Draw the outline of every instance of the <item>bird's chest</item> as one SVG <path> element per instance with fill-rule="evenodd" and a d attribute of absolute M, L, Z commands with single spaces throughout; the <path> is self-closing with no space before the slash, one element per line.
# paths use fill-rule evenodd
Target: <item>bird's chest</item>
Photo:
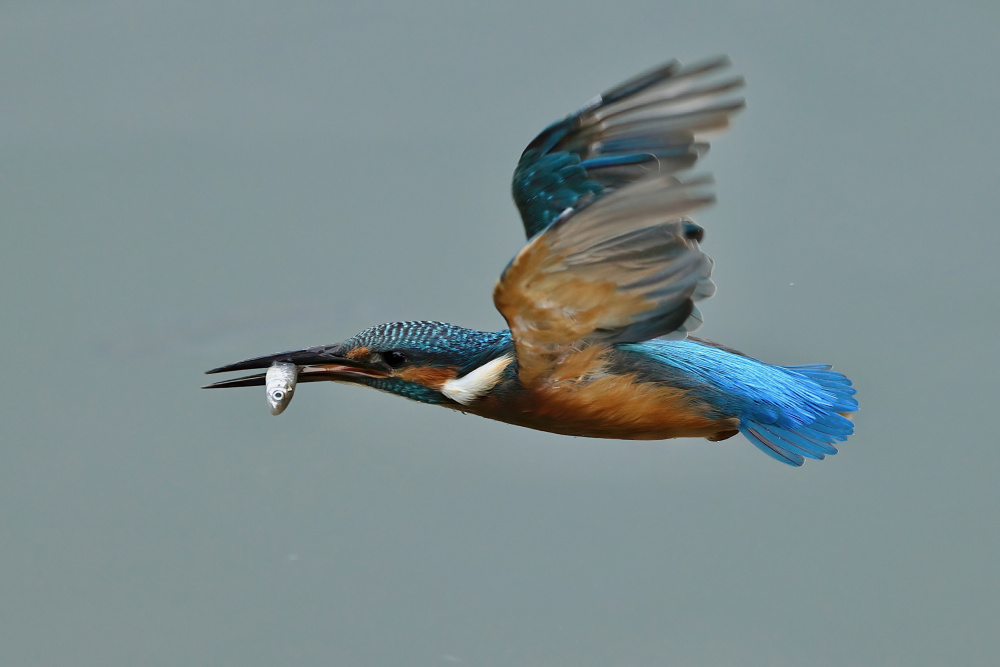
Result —
<path fill-rule="evenodd" d="M 544 382 L 532 388 L 499 387 L 467 410 L 485 417 L 535 429 L 569 435 L 623 439 L 663 439 L 677 437 L 709 437 L 737 426 L 738 420 L 732 417 L 722 417 L 687 390 L 654 382 L 641 382 L 632 374 Z"/>

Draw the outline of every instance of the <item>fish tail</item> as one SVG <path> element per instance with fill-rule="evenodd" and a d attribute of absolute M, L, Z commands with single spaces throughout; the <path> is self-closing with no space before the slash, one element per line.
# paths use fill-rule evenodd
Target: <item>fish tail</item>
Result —
<path fill-rule="evenodd" d="M 827 364 L 783 367 L 790 375 L 802 377 L 804 390 L 819 396 L 820 400 L 810 399 L 805 409 L 799 408 L 793 417 L 779 410 L 769 409 L 758 410 L 749 418 L 742 418 L 739 429 L 756 447 L 773 458 L 789 465 L 801 466 L 806 458 L 821 460 L 838 452 L 836 443 L 845 441 L 854 431 L 854 423 L 849 416 L 859 408 L 851 382 L 845 375 L 834 371 Z"/>

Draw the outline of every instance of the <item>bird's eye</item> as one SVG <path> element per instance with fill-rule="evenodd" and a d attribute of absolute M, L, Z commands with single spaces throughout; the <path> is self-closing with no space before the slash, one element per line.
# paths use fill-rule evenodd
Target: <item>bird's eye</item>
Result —
<path fill-rule="evenodd" d="M 392 368 L 398 368 L 404 364 L 407 360 L 406 354 L 396 351 L 389 351 L 382 353 L 382 358 L 387 365 Z"/>

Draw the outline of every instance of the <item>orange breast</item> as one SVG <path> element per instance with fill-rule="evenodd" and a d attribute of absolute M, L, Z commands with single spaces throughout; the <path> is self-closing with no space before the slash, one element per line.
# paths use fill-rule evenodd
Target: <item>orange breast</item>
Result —
<path fill-rule="evenodd" d="M 504 400 L 491 395 L 469 410 L 482 416 L 541 430 L 576 436 L 629 439 L 664 439 L 678 437 L 713 437 L 738 427 L 738 417 L 711 417 L 708 405 L 695 399 L 689 391 L 660 384 L 639 381 L 635 375 L 597 377 L 587 380 L 564 380 L 544 383 L 513 398 Z"/>

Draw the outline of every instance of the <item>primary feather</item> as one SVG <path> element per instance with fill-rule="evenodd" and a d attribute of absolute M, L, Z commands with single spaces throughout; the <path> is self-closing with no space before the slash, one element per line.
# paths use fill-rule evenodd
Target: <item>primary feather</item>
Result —
<path fill-rule="evenodd" d="M 613 87 L 575 113 L 546 127 L 525 147 L 514 173 L 511 190 L 529 241 L 505 268 L 494 290 L 494 302 L 510 329 L 486 333 L 437 322 L 394 322 L 370 328 L 341 343 L 259 357 L 214 369 L 210 372 L 265 368 L 274 362 L 300 368 L 298 382 L 328 380 L 359 384 L 413 399 L 545 431 L 587 437 L 641 439 L 704 436 L 716 442 L 741 432 L 766 454 L 791 466 L 837 453 L 837 444 L 854 432 L 848 416 L 859 408 L 849 379 L 824 365 L 782 367 L 767 364 L 725 347 L 687 336 L 702 322 L 696 303 L 714 294 L 711 259 L 700 250 L 704 231 L 687 216 L 713 201 L 709 177 L 680 176 L 707 151 L 706 135 L 726 128 L 744 101 L 735 95 L 744 79 L 725 75 L 728 59 L 720 58 L 685 67 L 674 61 Z M 264 385 L 265 373 L 212 384 L 216 387 Z"/>
<path fill-rule="evenodd" d="M 702 229 L 684 216 L 712 200 L 704 189 L 706 179 L 683 184 L 657 177 L 632 184 L 563 217 L 534 237 L 505 270 L 494 291 L 495 304 L 510 326 L 523 380 L 528 384 L 543 374 L 568 351 L 588 344 L 639 341 L 694 327 L 701 321 L 693 303 L 714 293 L 711 259 L 699 250 Z"/>
<path fill-rule="evenodd" d="M 744 102 L 729 95 L 743 85 L 742 77 L 718 78 L 729 63 L 724 57 L 685 67 L 673 61 L 606 91 L 574 114 L 549 126 L 529 143 L 516 167 L 511 188 L 530 242 L 508 265 L 494 291 L 495 304 L 510 326 L 523 383 L 530 384 L 546 375 L 571 352 L 593 343 L 635 342 L 663 336 L 683 337 L 702 322 L 694 303 L 715 293 L 710 276 L 713 261 L 698 248 L 704 232 L 686 216 L 713 201 L 708 178 L 680 180 L 673 174 L 691 167 L 708 147 L 703 135 L 725 128 Z"/>
<path fill-rule="evenodd" d="M 541 132 L 524 150 L 513 175 L 512 192 L 529 238 L 548 227 L 566 210 L 588 196 L 600 197 L 628 184 L 652 176 L 664 176 L 691 168 L 708 147 L 705 134 L 727 128 L 731 116 L 745 105 L 743 100 L 729 95 L 745 83 L 739 76 L 714 80 L 729 64 L 728 58 L 722 57 L 685 67 L 675 61 L 649 71 L 603 93 L 574 114 L 554 123 Z"/>

